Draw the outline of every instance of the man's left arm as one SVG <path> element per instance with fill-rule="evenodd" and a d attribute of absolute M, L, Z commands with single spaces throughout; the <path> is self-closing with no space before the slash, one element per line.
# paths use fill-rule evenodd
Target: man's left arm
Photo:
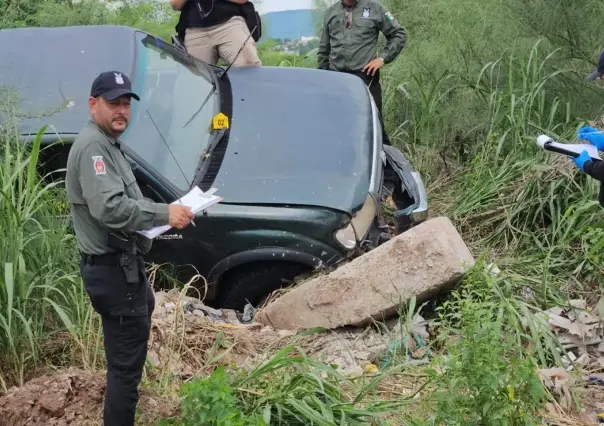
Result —
<path fill-rule="evenodd" d="M 386 38 L 387 42 L 380 56 L 383 60 L 385 64 L 392 62 L 402 51 L 406 44 L 407 38 L 407 32 L 387 9 L 378 4 L 377 10 L 379 11 L 379 28 Z"/>
<path fill-rule="evenodd" d="M 584 163 L 584 170 L 586 174 L 599 181 L 604 183 L 604 161 L 599 161 L 591 160 Z"/>

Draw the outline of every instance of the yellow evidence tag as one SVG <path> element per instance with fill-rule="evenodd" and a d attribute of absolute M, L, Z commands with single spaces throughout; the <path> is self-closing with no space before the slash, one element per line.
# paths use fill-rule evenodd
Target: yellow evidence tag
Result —
<path fill-rule="evenodd" d="M 228 117 L 224 114 L 223 113 L 219 113 L 213 118 L 212 123 L 212 128 L 213 130 L 217 130 L 228 129 L 229 127 L 229 121 Z"/>

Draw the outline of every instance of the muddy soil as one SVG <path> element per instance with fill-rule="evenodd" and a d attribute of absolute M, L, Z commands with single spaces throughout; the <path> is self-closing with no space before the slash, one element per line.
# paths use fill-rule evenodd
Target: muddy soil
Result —
<path fill-rule="evenodd" d="M 105 389 L 105 376 L 101 373 L 94 373 L 71 368 L 67 370 L 42 376 L 27 382 L 24 386 L 12 389 L 0 399 L 0 426 L 89 426 L 101 424 L 102 408 Z M 154 396 L 142 391 L 139 410 L 145 414 L 139 423 L 146 418 L 159 418 L 173 416 L 176 412 L 176 402 L 161 400 Z"/>

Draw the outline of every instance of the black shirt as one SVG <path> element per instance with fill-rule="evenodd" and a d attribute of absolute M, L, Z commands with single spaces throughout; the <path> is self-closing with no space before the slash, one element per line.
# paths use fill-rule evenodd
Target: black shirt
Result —
<path fill-rule="evenodd" d="M 584 169 L 586 173 L 595 179 L 601 182 L 599 197 L 600 204 L 604 207 L 604 161 L 595 161 L 591 160 L 586 162 L 584 166 Z"/>
<path fill-rule="evenodd" d="M 180 14 L 186 14 L 186 28 L 203 28 L 221 24 L 236 16 L 243 16 L 241 5 L 232 2 L 227 0 L 188 0 L 182 10 Z M 202 19 L 196 3 L 198 2 L 207 12 L 210 12 L 209 15 Z M 213 2 L 213 9 L 211 5 Z"/>

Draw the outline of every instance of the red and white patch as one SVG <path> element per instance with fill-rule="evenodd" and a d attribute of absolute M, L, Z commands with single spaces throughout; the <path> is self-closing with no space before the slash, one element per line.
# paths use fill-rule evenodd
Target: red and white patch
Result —
<path fill-rule="evenodd" d="M 94 163 L 94 168 L 97 176 L 98 175 L 106 175 L 106 169 L 104 161 L 102 156 L 93 156 L 92 158 Z"/>

